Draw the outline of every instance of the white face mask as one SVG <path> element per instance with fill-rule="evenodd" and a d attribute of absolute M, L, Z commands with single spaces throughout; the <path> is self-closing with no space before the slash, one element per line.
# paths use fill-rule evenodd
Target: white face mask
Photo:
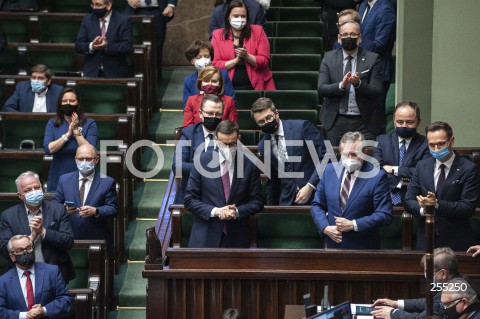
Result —
<path fill-rule="evenodd" d="M 362 164 L 360 160 L 348 158 L 344 158 L 342 157 L 341 161 L 347 172 L 352 173 L 357 170 L 361 168 Z"/>
<path fill-rule="evenodd" d="M 197 60 L 196 60 L 194 64 L 197 70 L 199 71 L 203 70 L 206 66 L 210 66 L 211 64 L 211 60 L 212 59 L 203 57 Z"/>
<path fill-rule="evenodd" d="M 224 147 L 220 147 L 219 150 L 224 158 L 230 163 L 232 163 L 236 153 L 236 147 L 230 147 L 232 148 Z"/>
<path fill-rule="evenodd" d="M 246 18 L 231 18 L 230 20 L 230 24 L 233 29 L 237 30 L 241 30 L 245 27 L 246 23 Z"/>

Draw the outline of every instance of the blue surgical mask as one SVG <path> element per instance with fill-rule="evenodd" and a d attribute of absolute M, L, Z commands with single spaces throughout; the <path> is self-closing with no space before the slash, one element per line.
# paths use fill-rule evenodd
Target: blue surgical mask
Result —
<path fill-rule="evenodd" d="M 45 89 L 45 82 L 41 80 L 31 80 L 31 86 L 32 90 L 34 93 L 38 93 Z"/>
<path fill-rule="evenodd" d="M 430 150 L 430 154 L 436 159 L 441 161 L 442 160 L 446 158 L 450 153 L 450 149 L 449 149 L 448 145 L 443 148 L 439 150 L 436 151 Z"/>
<path fill-rule="evenodd" d="M 25 194 L 25 199 L 26 203 L 32 206 L 39 206 L 41 203 L 44 197 L 44 194 L 42 190 L 40 189 L 38 190 L 34 190 L 30 192 Z"/>
<path fill-rule="evenodd" d="M 78 161 L 76 162 L 78 170 L 84 175 L 89 175 L 95 168 L 95 163 L 93 162 L 82 161 Z"/>

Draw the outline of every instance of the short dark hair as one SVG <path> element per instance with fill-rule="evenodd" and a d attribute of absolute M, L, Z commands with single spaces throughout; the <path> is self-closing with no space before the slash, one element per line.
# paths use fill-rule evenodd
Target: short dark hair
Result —
<path fill-rule="evenodd" d="M 34 72 L 43 73 L 44 73 L 47 79 L 51 79 L 52 75 L 52 73 L 50 69 L 45 65 L 41 64 L 37 64 L 31 68 L 31 73 L 33 74 Z"/>
<path fill-rule="evenodd" d="M 229 40 L 229 35 L 231 32 L 231 27 L 229 19 L 229 16 L 231 12 L 234 8 L 241 7 L 245 8 L 246 12 L 246 25 L 241 31 L 239 39 L 240 43 L 242 43 L 244 39 L 249 39 L 251 34 L 251 30 L 249 12 L 247 5 L 242 1 L 240 0 L 233 0 L 228 3 L 228 5 L 227 10 L 224 19 L 224 26 L 223 35 L 225 40 Z"/>
<path fill-rule="evenodd" d="M 224 120 L 218 124 L 215 131 L 215 135 L 217 138 L 219 132 L 220 133 L 228 135 L 229 135 L 235 132 L 236 132 L 238 137 L 239 133 L 239 125 L 234 122 L 230 120 Z"/>
<path fill-rule="evenodd" d="M 214 94 L 205 94 L 202 99 L 201 104 L 201 108 L 203 111 L 204 104 L 208 101 L 209 101 L 213 102 L 217 104 L 217 103 L 221 103 L 222 107 L 222 111 L 223 113 L 224 104 L 220 97 Z"/>
<path fill-rule="evenodd" d="M 213 47 L 210 42 L 206 41 L 199 40 L 195 40 L 193 44 L 188 47 L 186 52 L 185 53 L 186 58 L 189 62 L 195 58 L 200 52 L 203 49 L 208 49 L 209 51 L 211 60 L 213 60 L 214 55 L 214 51 Z"/>
<path fill-rule="evenodd" d="M 250 110 L 252 118 L 253 118 L 253 114 L 256 113 L 261 112 L 267 109 L 271 109 L 274 113 L 277 110 L 273 102 L 270 98 L 260 97 L 262 98 L 257 99 L 252 105 L 251 110 Z"/>
<path fill-rule="evenodd" d="M 224 83 L 222 75 L 220 69 L 214 66 L 206 66 L 198 75 L 196 86 L 199 91 L 202 91 L 201 87 L 202 85 L 202 81 L 210 81 L 212 77 L 216 74 L 220 75 L 219 76 L 219 88 L 218 95 L 222 95 L 224 91 Z"/>
<path fill-rule="evenodd" d="M 393 114 L 394 119 L 395 118 L 395 114 L 398 109 L 402 107 L 411 107 L 415 112 L 417 120 L 420 121 L 421 119 L 420 113 L 420 109 L 417 103 L 410 101 L 402 101 L 404 102 L 399 102 L 395 107 Z"/>
<path fill-rule="evenodd" d="M 453 131 L 451 127 L 448 123 L 440 121 L 435 121 L 437 122 L 433 122 L 428 125 L 425 130 L 426 134 L 430 133 L 428 132 L 433 132 L 441 130 L 443 130 L 446 132 L 448 140 L 449 139 L 453 136 Z"/>
<path fill-rule="evenodd" d="M 54 127 L 58 127 L 63 124 L 64 119 L 64 115 L 62 111 L 62 100 L 64 95 L 68 93 L 74 93 L 78 102 L 78 107 L 76 112 L 78 116 L 79 124 L 79 126 L 81 126 L 85 123 L 86 119 L 84 115 L 84 113 L 80 97 L 77 91 L 74 87 L 65 87 L 60 94 L 58 99 L 57 101 L 56 114 L 56 118 L 54 123 Z"/>

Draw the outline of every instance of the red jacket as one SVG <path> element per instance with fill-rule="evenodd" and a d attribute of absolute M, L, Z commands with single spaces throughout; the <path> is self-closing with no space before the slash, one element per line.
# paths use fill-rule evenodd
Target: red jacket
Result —
<path fill-rule="evenodd" d="M 257 25 L 251 25 L 251 34 L 250 38 L 244 40 L 244 45 L 248 53 L 256 57 L 256 65 L 255 67 L 246 62 L 246 68 L 249 78 L 254 90 L 276 90 L 272 75 L 268 65 L 270 58 L 270 48 L 268 39 L 262 27 Z M 212 38 L 212 45 L 214 49 L 214 59 L 211 64 L 224 70 L 226 62 L 235 58 L 234 48 L 231 33 L 228 40 L 224 40 L 223 32 L 224 28 L 214 30 Z M 235 68 L 231 68 L 228 72 L 229 77 L 233 80 L 235 71 Z"/>
<path fill-rule="evenodd" d="M 201 106 L 201 102 L 204 94 L 196 94 L 188 97 L 184 111 L 184 115 L 183 124 L 184 127 L 192 125 L 196 123 L 202 122 L 199 111 Z M 235 103 L 232 97 L 225 95 L 219 95 L 224 104 L 224 110 L 222 120 L 230 120 L 238 124 L 238 114 L 236 108 Z"/>

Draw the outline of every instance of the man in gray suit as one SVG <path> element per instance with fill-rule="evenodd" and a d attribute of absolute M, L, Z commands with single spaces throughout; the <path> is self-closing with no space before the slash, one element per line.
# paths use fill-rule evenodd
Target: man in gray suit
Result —
<path fill-rule="evenodd" d="M 353 21 L 348 21 L 340 27 L 338 38 L 341 48 L 326 52 L 321 64 L 318 85 L 319 97 L 324 99 L 320 114 L 320 120 L 327 133 L 327 137 L 334 146 L 338 145 L 343 134 L 349 131 L 359 131 L 368 139 L 374 140 L 378 134 L 382 134 L 385 127 L 385 119 L 384 112 L 380 109 L 383 86 L 382 71 L 378 54 L 364 50 L 358 46 L 361 42 L 360 25 Z"/>

